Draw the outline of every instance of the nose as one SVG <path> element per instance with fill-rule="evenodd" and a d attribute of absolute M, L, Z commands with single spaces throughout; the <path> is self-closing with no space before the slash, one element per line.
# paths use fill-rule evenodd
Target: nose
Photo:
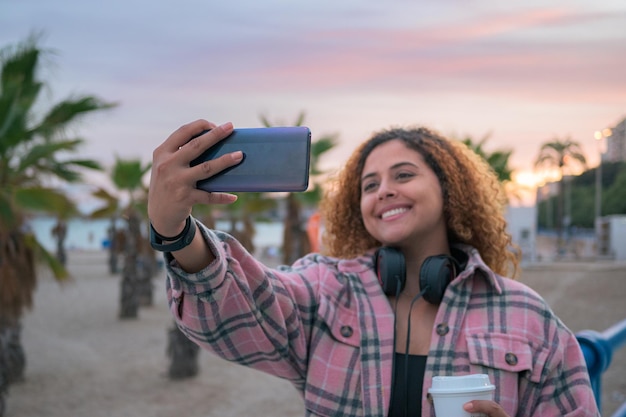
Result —
<path fill-rule="evenodd" d="M 387 181 L 383 181 L 380 185 L 378 191 L 378 199 L 381 200 L 392 197 L 396 195 L 396 192 L 394 188 L 390 186 L 388 182 Z"/>

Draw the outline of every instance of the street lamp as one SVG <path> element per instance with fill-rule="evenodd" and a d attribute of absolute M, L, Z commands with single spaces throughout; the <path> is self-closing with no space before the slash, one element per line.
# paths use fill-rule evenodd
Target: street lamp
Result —
<path fill-rule="evenodd" d="M 599 163 L 596 171 L 595 202 L 595 228 L 597 251 L 598 255 L 602 255 L 601 242 L 601 218 L 602 204 L 601 200 L 602 196 L 602 139 L 611 136 L 612 132 L 610 128 L 606 128 L 601 131 L 595 131 L 594 136 L 598 144 Z"/>

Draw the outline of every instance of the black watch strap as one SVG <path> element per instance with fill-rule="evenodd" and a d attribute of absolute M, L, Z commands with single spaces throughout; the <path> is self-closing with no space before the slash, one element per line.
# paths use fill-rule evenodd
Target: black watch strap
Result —
<path fill-rule="evenodd" d="M 166 237 L 158 233 L 150 222 L 150 243 L 153 249 L 163 252 L 172 252 L 180 250 L 186 247 L 192 242 L 196 232 L 196 227 L 195 220 L 190 216 L 188 216 L 183 231 L 176 236 L 172 237 Z M 165 241 L 170 243 L 162 243 Z"/>

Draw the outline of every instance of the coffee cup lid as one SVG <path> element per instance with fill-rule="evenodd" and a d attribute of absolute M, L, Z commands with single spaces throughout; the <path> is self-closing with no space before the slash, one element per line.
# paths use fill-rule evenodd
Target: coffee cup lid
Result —
<path fill-rule="evenodd" d="M 432 380 L 432 386 L 428 392 L 432 394 L 457 393 L 468 393 L 482 391 L 490 391 L 495 389 L 495 386 L 491 384 L 487 374 L 470 374 L 472 375 L 454 376 L 435 376 Z"/>

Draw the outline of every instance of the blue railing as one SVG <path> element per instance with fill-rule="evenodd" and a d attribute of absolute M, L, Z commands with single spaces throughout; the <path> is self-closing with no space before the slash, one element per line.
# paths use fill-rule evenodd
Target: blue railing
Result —
<path fill-rule="evenodd" d="M 577 339 L 580 345 L 586 361 L 592 386 L 598 407 L 601 411 L 601 380 L 603 372 L 607 370 L 611 362 L 613 356 L 613 352 L 626 345 L 626 319 L 600 333 L 596 331 L 588 330 L 582 331 L 576 334 Z M 613 415 L 612 417 L 626 417 L 626 401 Z"/>

